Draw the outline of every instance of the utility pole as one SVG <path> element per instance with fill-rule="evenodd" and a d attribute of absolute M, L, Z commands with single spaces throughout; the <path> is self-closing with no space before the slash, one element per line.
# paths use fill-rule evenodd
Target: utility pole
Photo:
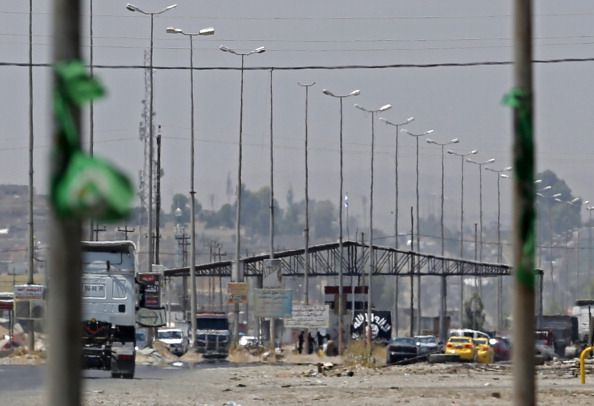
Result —
<path fill-rule="evenodd" d="M 33 163 L 34 139 L 33 100 L 33 79 L 32 40 L 32 0 L 29 0 L 29 64 L 28 68 L 29 80 L 29 186 L 28 190 L 29 194 L 28 242 L 28 277 L 27 284 L 34 284 L 34 214 L 33 210 L 34 206 L 34 167 Z M 34 327 L 34 322 L 30 321 L 28 325 L 28 347 L 30 352 L 34 351 L 35 336 Z"/>
<path fill-rule="evenodd" d="M 414 261 L 414 209 L 412 205 L 410 209 L 411 231 L 410 236 L 411 234 L 410 247 L 411 245 L 410 253 L 411 251 L 410 260 L 410 331 L 409 333 L 410 337 L 414 337 L 414 270 L 415 266 Z"/>
<path fill-rule="evenodd" d="M 47 378 L 48 378 L 47 392 L 48 406 L 77 406 L 81 404 L 81 340 L 80 336 L 81 304 L 81 247 L 80 243 L 82 234 L 80 218 L 72 217 L 58 217 L 52 212 L 49 233 L 50 249 L 48 261 L 52 286 L 48 304 L 48 317 L 49 345 L 52 349 L 48 354 Z M 80 60 L 80 1 L 56 0 L 53 3 L 53 53 L 52 62 Z M 56 154 L 50 162 L 51 179 L 58 176 L 66 165 L 67 157 L 63 154 Z M 80 108 L 73 105 L 71 109 L 72 121 L 76 134 L 80 134 Z M 54 119 L 53 145 L 60 145 L 64 135 Z M 57 86 L 58 80 L 54 71 L 54 90 Z"/>
<path fill-rule="evenodd" d="M 158 134 L 156 138 L 157 144 L 157 163 L 156 184 L 155 207 L 155 264 L 160 264 L 160 237 L 161 239 L 160 230 L 160 221 L 161 199 L 161 137 L 162 139 L 161 130 L 161 124 L 158 127 Z"/>
<path fill-rule="evenodd" d="M 533 133 L 532 37 L 532 0 L 515 0 L 514 8 L 514 91 L 506 97 L 506 103 L 513 108 L 514 144 L 512 150 L 514 166 L 514 267 L 513 334 L 514 350 L 512 354 L 513 364 L 513 405 L 531 406 L 536 404 L 536 390 L 534 356 L 535 335 L 534 301 L 534 247 L 531 243 L 534 239 L 535 206 L 534 173 L 535 159 Z"/>
<path fill-rule="evenodd" d="M 270 127 L 269 130 L 270 142 L 269 146 L 270 162 L 270 201 L 269 206 L 270 213 L 269 236 L 269 252 L 271 261 L 274 257 L 274 225 L 275 227 L 274 218 L 274 159 L 273 124 L 273 69 L 270 69 L 270 84 L 269 88 L 270 94 L 270 112 L 269 123 Z M 275 324 L 275 320 L 272 316 L 270 319 L 270 338 L 271 350 L 275 352 L 275 339 L 276 333 Z"/>
<path fill-rule="evenodd" d="M 125 228 L 118 227 L 116 231 L 124 233 L 124 239 L 127 240 L 128 240 L 128 234 L 133 232 L 136 230 L 133 228 L 128 228 L 127 223 L 124 227 Z"/>
<path fill-rule="evenodd" d="M 185 227 L 184 227 L 181 234 L 176 234 L 175 239 L 178 243 L 178 247 L 182 248 L 181 249 L 182 257 L 182 267 L 186 267 L 188 265 L 187 262 L 188 256 L 187 247 L 191 244 L 188 240 L 191 238 L 185 231 Z M 182 300 L 182 304 L 184 316 L 187 320 L 188 312 L 188 305 L 187 282 L 187 276 L 182 276 L 182 289 L 183 295 Z"/>
<path fill-rule="evenodd" d="M 107 230 L 106 226 L 96 225 L 93 229 L 94 236 L 94 240 L 97 241 L 99 240 L 99 233 L 102 232 L 106 232 Z"/>

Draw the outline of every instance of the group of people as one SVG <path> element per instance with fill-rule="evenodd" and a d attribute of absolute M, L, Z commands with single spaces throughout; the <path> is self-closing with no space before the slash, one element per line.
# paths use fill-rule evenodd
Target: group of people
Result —
<path fill-rule="evenodd" d="M 307 347 L 304 347 L 306 337 L 305 336 L 305 331 L 301 331 L 298 337 L 298 353 L 302 354 L 305 349 L 307 354 L 311 354 L 317 351 L 321 350 L 325 350 L 324 344 L 330 340 L 330 335 L 327 333 L 323 335 L 320 331 L 317 331 L 315 339 L 311 332 L 308 332 L 307 339 Z"/>

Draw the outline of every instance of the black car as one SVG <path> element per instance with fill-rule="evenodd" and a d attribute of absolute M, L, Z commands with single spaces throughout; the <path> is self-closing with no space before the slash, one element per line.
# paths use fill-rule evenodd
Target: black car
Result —
<path fill-rule="evenodd" d="M 405 360 L 416 357 L 418 353 L 416 342 L 415 338 L 405 337 L 397 337 L 389 342 L 387 348 L 387 355 L 386 362 L 388 365 L 396 363 Z"/>

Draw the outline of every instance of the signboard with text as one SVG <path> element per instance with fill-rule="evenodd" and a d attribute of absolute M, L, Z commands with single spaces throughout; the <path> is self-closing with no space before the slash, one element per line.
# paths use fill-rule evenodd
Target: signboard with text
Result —
<path fill-rule="evenodd" d="M 242 304 L 248 303 L 248 299 L 249 289 L 247 282 L 229 282 L 227 286 L 228 288 L 228 303 L 231 304 L 239 303 Z"/>
<path fill-rule="evenodd" d="M 292 314 L 290 318 L 284 318 L 284 326 L 287 328 L 295 328 L 318 329 L 329 328 L 329 305 L 317 305 L 293 304 L 292 309 Z"/>
<path fill-rule="evenodd" d="M 261 317 L 283 318 L 292 316 L 292 290 L 288 289 L 280 289 L 264 288 L 262 289 L 255 289 L 254 300 L 254 312 L 256 316 Z"/>

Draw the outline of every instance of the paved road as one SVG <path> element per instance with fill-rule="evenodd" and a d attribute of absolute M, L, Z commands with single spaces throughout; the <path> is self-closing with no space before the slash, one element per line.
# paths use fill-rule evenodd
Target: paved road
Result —
<path fill-rule="evenodd" d="M 35 392 L 43 390 L 46 368 L 44 365 L 0 365 L 0 393 L 11 391 L 28 391 Z M 160 380 L 172 378 L 176 375 L 182 376 L 186 374 L 191 370 L 189 366 L 177 367 L 168 366 L 164 367 L 146 366 L 138 365 L 136 367 L 135 380 Z M 92 390 L 99 385 L 105 386 L 112 380 L 109 371 L 88 370 L 83 372 L 84 378 L 84 382 L 88 390 Z M 222 368 L 227 367 L 230 365 L 226 363 L 202 363 L 194 365 L 191 369 Z"/>

